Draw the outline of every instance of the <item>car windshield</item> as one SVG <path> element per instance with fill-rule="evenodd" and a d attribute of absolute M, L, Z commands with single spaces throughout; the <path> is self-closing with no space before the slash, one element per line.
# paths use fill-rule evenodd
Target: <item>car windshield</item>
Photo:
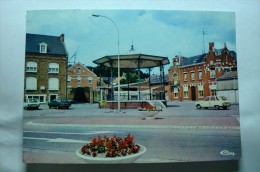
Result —
<path fill-rule="evenodd" d="M 38 101 L 38 99 L 29 99 L 28 102 L 31 103 L 37 103 Z"/>
<path fill-rule="evenodd" d="M 223 96 L 219 97 L 223 100 L 228 100 Z"/>
<path fill-rule="evenodd" d="M 203 100 L 205 101 L 209 101 L 210 97 L 207 97 Z"/>

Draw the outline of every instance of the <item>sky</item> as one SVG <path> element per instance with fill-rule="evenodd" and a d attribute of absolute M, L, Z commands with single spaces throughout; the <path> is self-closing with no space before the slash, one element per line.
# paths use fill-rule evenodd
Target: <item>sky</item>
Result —
<path fill-rule="evenodd" d="M 65 42 L 71 64 L 75 60 L 82 63 L 87 66 L 96 66 L 93 61 L 106 55 L 117 55 L 118 51 L 118 32 L 119 34 L 119 53 L 124 54 L 129 53 L 132 43 L 136 52 L 144 54 L 154 55 L 168 57 L 170 64 L 164 67 L 166 73 L 172 63 L 172 58 L 177 55 L 189 57 L 201 54 L 203 51 L 208 52 L 208 46 L 209 42 L 214 42 L 214 47 L 220 49 L 224 47 L 225 42 L 228 49 L 236 52 L 236 43 L 235 12 L 184 11 L 162 10 L 32 10 L 27 12 L 26 21 L 26 32 L 28 33 L 57 36 L 65 33 Z M 152 69 L 151 73 L 155 74 L 159 71 L 159 67 Z M 92 14 L 98 14 L 106 17 L 93 17 Z M 71 58 L 76 51 L 77 53 L 76 59 Z"/>

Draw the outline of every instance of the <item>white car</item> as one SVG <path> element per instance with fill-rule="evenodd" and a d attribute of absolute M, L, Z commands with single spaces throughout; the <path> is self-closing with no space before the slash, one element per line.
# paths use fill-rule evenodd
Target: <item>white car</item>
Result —
<path fill-rule="evenodd" d="M 27 102 L 24 102 L 24 109 L 34 108 L 35 109 L 39 109 L 40 103 L 38 99 L 36 98 L 29 98 L 25 101 Z"/>
<path fill-rule="evenodd" d="M 195 105 L 197 109 L 206 108 L 204 109 L 212 108 L 219 109 L 221 108 L 226 109 L 231 106 L 231 103 L 230 102 L 226 97 L 222 96 L 207 96 L 204 100 L 198 101 L 195 102 Z"/>

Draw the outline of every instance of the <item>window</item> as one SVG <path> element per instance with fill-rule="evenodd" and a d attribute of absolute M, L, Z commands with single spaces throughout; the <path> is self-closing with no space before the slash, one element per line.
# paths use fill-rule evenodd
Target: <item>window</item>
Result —
<path fill-rule="evenodd" d="M 215 78 L 216 77 L 216 73 L 215 69 L 211 69 L 210 72 L 210 78 Z"/>
<path fill-rule="evenodd" d="M 26 90 L 37 90 L 37 78 L 35 77 L 26 77 Z"/>
<path fill-rule="evenodd" d="M 221 65 L 221 60 L 219 59 L 217 59 L 216 62 L 217 65 Z"/>
<path fill-rule="evenodd" d="M 33 61 L 30 61 L 26 62 L 26 72 L 37 72 L 37 63 Z"/>
<path fill-rule="evenodd" d="M 195 80 L 195 75 L 194 71 L 191 71 L 191 80 Z"/>
<path fill-rule="evenodd" d="M 43 42 L 39 44 L 39 52 L 42 53 L 47 53 L 47 44 Z"/>
<path fill-rule="evenodd" d="M 46 95 L 42 94 L 29 94 L 25 95 L 26 99 L 33 98 L 37 98 L 38 99 L 40 103 L 46 103 Z"/>
<path fill-rule="evenodd" d="M 184 98 L 188 98 L 188 86 L 186 84 L 184 87 L 183 85 L 184 94 Z"/>
<path fill-rule="evenodd" d="M 199 86 L 198 84 L 199 97 L 204 97 L 203 85 L 201 83 Z"/>
<path fill-rule="evenodd" d="M 81 84 L 81 77 L 77 77 L 77 84 Z"/>
<path fill-rule="evenodd" d="M 203 100 L 205 101 L 209 101 L 210 99 L 210 97 L 207 97 Z"/>
<path fill-rule="evenodd" d="M 178 88 L 174 87 L 174 98 L 178 98 Z"/>
<path fill-rule="evenodd" d="M 188 91 L 184 91 L 184 98 L 188 98 Z"/>
<path fill-rule="evenodd" d="M 211 89 L 211 94 L 212 96 L 216 96 L 216 89 Z"/>
<path fill-rule="evenodd" d="M 198 75 L 199 79 L 202 79 L 202 70 L 200 68 L 198 71 Z"/>
<path fill-rule="evenodd" d="M 57 63 L 49 63 L 49 65 L 48 72 L 51 73 L 59 73 L 59 64 Z"/>
<path fill-rule="evenodd" d="M 91 86 L 93 78 L 92 77 L 88 77 L 88 84 L 90 84 Z"/>
<path fill-rule="evenodd" d="M 51 90 L 59 90 L 59 79 L 57 78 L 49 78 L 48 83 L 48 89 Z"/>
<path fill-rule="evenodd" d="M 229 68 L 224 68 L 224 74 L 228 73 L 230 70 Z"/>
<path fill-rule="evenodd" d="M 184 81 L 187 81 L 187 72 L 184 72 Z"/>
<path fill-rule="evenodd" d="M 68 84 L 71 84 L 71 78 L 72 77 L 68 76 L 67 81 Z"/>
<path fill-rule="evenodd" d="M 199 97 L 204 97 L 204 92 L 203 91 L 199 91 Z"/>
<path fill-rule="evenodd" d="M 175 85 L 178 83 L 178 76 L 175 72 L 173 75 L 174 86 Z"/>
<path fill-rule="evenodd" d="M 81 68 L 79 66 L 77 69 L 77 74 L 81 74 Z"/>

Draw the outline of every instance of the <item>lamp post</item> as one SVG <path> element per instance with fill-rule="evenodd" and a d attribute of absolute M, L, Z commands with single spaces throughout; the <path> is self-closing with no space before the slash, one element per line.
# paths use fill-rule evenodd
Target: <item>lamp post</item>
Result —
<path fill-rule="evenodd" d="M 120 63 L 119 48 L 119 31 L 117 26 L 115 22 L 111 19 L 107 17 L 102 15 L 92 14 L 93 17 L 101 17 L 105 18 L 109 20 L 113 23 L 116 28 L 118 37 L 117 46 L 118 44 L 118 59 L 117 57 L 118 65 L 118 111 L 120 111 Z M 113 82 L 112 83 L 113 85 Z"/>

